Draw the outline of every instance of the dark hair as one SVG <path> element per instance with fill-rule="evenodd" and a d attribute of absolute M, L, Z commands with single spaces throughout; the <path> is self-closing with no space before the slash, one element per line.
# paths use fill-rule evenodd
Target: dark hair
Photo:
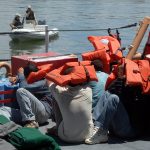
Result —
<path fill-rule="evenodd" d="M 91 65 L 94 65 L 95 70 L 98 71 L 102 71 L 103 69 L 103 62 L 99 59 L 95 59 L 97 60 L 93 60 L 91 63 Z"/>
<path fill-rule="evenodd" d="M 73 67 L 68 67 L 70 68 L 65 69 L 63 73 L 63 75 L 67 75 L 71 73 L 73 71 Z"/>
<path fill-rule="evenodd" d="M 37 66 L 35 64 L 29 63 L 28 65 L 24 67 L 24 76 L 27 78 L 31 72 L 37 72 L 38 70 Z"/>

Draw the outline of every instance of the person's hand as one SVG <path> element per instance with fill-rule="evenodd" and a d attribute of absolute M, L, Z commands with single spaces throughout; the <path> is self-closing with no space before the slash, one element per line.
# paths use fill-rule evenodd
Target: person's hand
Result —
<path fill-rule="evenodd" d="M 18 73 L 24 74 L 22 73 L 24 73 L 24 69 L 22 67 L 18 69 Z"/>

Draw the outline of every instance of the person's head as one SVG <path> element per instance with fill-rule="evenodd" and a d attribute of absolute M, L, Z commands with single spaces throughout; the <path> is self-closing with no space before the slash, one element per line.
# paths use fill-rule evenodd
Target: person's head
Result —
<path fill-rule="evenodd" d="M 20 19 L 21 15 L 18 13 L 16 13 L 15 16 L 15 18 Z"/>
<path fill-rule="evenodd" d="M 96 59 L 92 61 L 91 60 L 91 65 L 93 65 L 96 71 L 102 71 L 103 69 L 103 63 L 100 59 Z"/>
<path fill-rule="evenodd" d="M 31 5 L 28 5 L 27 8 L 27 10 L 31 10 L 32 9 Z"/>
<path fill-rule="evenodd" d="M 65 69 L 63 73 L 63 75 L 67 75 L 71 73 L 73 69 L 73 67 L 68 67 L 70 68 Z"/>
<path fill-rule="evenodd" d="M 37 72 L 39 70 L 35 64 L 29 63 L 28 65 L 24 67 L 24 76 L 27 78 L 31 72 Z"/>

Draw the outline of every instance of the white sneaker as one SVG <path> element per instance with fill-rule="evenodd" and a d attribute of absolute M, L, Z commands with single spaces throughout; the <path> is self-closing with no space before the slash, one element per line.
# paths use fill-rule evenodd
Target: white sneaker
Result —
<path fill-rule="evenodd" d="M 105 130 L 103 130 L 98 127 L 94 127 L 93 131 L 93 135 L 91 137 L 86 139 L 85 142 L 87 144 L 94 144 L 103 143 L 108 141 L 108 132 Z"/>

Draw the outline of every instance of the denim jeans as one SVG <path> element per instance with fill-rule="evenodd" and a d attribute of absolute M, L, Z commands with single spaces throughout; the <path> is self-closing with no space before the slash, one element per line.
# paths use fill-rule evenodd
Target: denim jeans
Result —
<path fill-rule="evenodd" d="M 18 103 L 20 107 L 20 111 L 22 119 L 22 121 L 36 120 L 39 123 L 43 123 L 47 121 L 49 117 L 48 113 L 47 113 L 45 108 L 41 101 L 38 100 L 35 96 L 25 89 L 23 88 L 19 88 L 16 93 Z"/>
<path fill-rule="evenodd" d="M 95 108 L 94 107 L 93 116 L 94 124 L 99 127 L 105 130 L 107 130 L 111 129 L 115 135 L 122 137 L 131 137 L 135 136 L 135 132 L 130 123 L 129 117 L 128 114 L 120 100 L 118 96 L 114 94 L 110 94 L 107 90 L 101 97 L 98 102 Z"/>

